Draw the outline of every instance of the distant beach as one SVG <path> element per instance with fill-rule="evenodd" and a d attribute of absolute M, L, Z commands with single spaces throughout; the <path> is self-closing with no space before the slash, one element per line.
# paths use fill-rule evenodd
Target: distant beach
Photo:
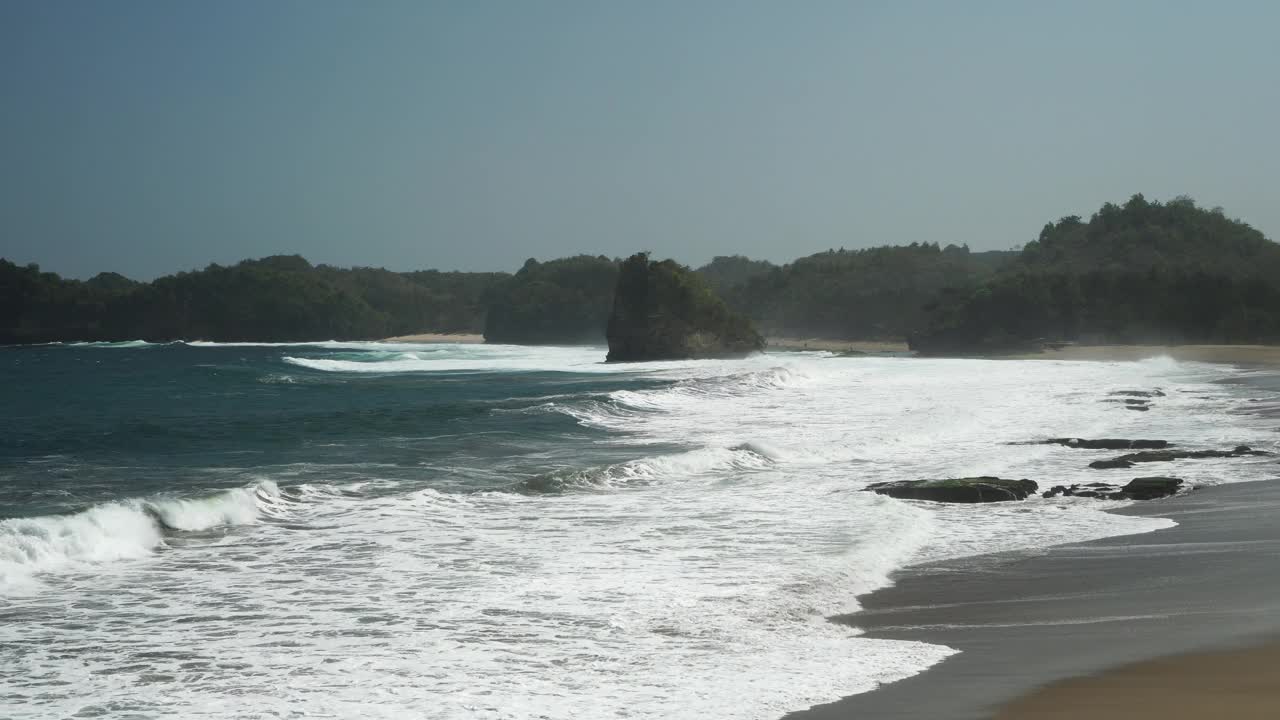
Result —
<path fill-rule="evenodd" d="M 396 343 L 444 343 L 475 344 L 484 343 L 484 338 L 482 334 L 466 333 L 451 334 L 439 333 L 422 333 L 385 338 L 381 342 Z"/>
<path fill-rule="evenodd" d="M 1166 356 L 1179 361 L 1235 364 L 1240 365 L 1280 365 L 1280 345 L 1237 345 L 1215 344 L 1160 345 L 1138 344 L 1130 345 L 1110 344 L 1106 345 L 1068 345 L 1059 349 L 1048 349 L 1038 352 L 991 356 L 991 359 L 1091 361 L 1120 362 Z M 870 354 L 911 352 L 905 341 L 881 340 L 839 340 L 826 338 L 768 337 L 767 349 L 777 351 L 816 351 L 864 353 Z"/>
<path fill-rule="evenodd" d="M 904 341 L 846 340 L 837 340 L 822 338 L 768 337 L 766 341 L 768 350 L 783 351 L 814 351 L 871 353 L 906 353 L 910 351 Z"/>
<path fill-rule="evenodd" d="M 1050 349 L 1040 353 L 1028 353 L 1001 357 L 1005 359 L 1030 359 L 1108 361 L 1131 361 L 1163 356 L 1186 362 L 1204 362 L 1249 365 L 1280 365 L 1280 346 L 1270 345 L 1192 345 L 1070 345 L 1057 350 Z"/>

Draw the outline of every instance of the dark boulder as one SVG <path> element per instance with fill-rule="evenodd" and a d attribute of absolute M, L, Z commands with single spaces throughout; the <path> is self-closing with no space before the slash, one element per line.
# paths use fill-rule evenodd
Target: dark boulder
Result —
<path fill-rule="evenodd" d="M 1118 492 L 1107 496 L 1112 499 L 1148 500 L 1175 495 L 1183 483 L 1182 479 L 1166 477 L 1144 477 L 1133 479 Z"/>
<path fill-rule="evenodd" d="M 1033 481 L 1024 479 L 1014 480 L 985 476 L 968 478 L 886 482 L 868 485 L 865 490 L 900 499 L 921 500 L 956 503 L 973 503 L 1021 500 L 1036 492 L 1039 486 Z"/>
<path fill-rule="evenodd" d="M 1150 410 L 1150 407 L 1145 405 L 1124 405 L 1125 409 L 1129 410 L 1146 412 Z"/>
<path fill-rule="evenodd" d="M 1089 467 L 1093 469 L 1121 469 L 1133 467 L 1133 463 L 1123 459 L 1111 459 L 1109 460 L 1101 460 L 1090 463 Z"/>
<path fill-rule="evenodd" d="M 764 349 L 765 341 L 746 317 L 730 310 L 699 275 L 671 260 L 651 262 L 645 252 L 630 257 L 621 265 L 606 334 L 609 348 L 607 361 L 622 362 L 744 356 Z"/>

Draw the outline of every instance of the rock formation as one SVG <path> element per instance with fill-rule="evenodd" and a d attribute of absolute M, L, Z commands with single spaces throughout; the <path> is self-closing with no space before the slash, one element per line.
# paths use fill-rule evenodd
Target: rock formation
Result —
<path fill-rule="evenodd" d="M 671 260 L 650 261 L 646 252 L 629 257 L 621 266 L 607 331 L 609 349 L 607 361 L 619 362 L 743 356 L 764 349 L 764 340 L 748 319 L 731 311 L 699 275 Z"/>

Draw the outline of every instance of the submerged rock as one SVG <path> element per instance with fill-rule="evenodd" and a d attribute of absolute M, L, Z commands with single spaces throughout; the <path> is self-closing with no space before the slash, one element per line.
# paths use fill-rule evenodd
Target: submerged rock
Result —
<path fill-rule="evenodd" d="M 1104 438 L 1100 439 L 1065 438 L 1053 438 L 1048 440 L 1034 441 L 1030 444 L 1055 444 L 1078 449 L 1107 449 L 1111 450 L 1128 449 L 1162 449 L 1168 447 L 1169 443 L 1165 440 L 1125 439 Z"/>
<path fill-rule="evenodd" d="M 900 499 L 927 500 L 939 502 L 964 503 L 999 502 L 1024 499 L 1038 490 L 1037 482 L 1025 479 L 1014 480 L 984 476 L 967 478 L 888 482 L 871 484 L 865 490 Z"/>
<path fill-rule="evenodd" d="M 1238 446 L 1230 451 L 1209 450 L 1193 451 L 1159 450 L 1146 451 L 1124 455 L 1113 459 L 1096 461 L 1089 465 L 1094 469 L 1132 468 L 1136 463 L 1157 462 L 1164 462 L 1182 459 L 1202 459 L 1253 456 L 1268 456 L 1270 452 L 1254 450 L 1247 446 Z"/>
<path fill-rule="evenodd" d="M 1165 397 L 1165 393 L 1157 389 L 1158 390 L 1145 391 L 1125 390 L 1109 392 L 1109 395 L 1114 396 L 1121 396 L 1145 398 L 1156 397 Z"/>
<path fill-rule="evenodd" d="M 1145 412 L 1150 410 L 1150 407 L 1146 405 L 1136 405 L 1128 404 L 1124 406 L 1126 410 L 1140 411 Z"/>
<path fill-rule="evenodd" d="M 742 356 L 765 349 L 765 341 L 747 318 L 731 311 L 699 275 L 671 260 L 651 263 L 646 252 L 629 257 L 621 266 L 607 330 L 609 362 L 621 362 Z"/>

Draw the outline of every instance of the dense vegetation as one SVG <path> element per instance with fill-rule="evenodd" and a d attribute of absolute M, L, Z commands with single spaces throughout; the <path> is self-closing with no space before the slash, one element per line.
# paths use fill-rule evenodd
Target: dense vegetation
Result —
<path fill-rule="evenodd" d="M 647 253 L 637 253 L 622 263 L 607 331 L 609 361 L 633 361 L 715 357 L 740 355 L 763 349 L 764 341 L 746 317 L 732 311 L 712 290 L 705 278 L 671 260 L 650 261 Z"/>
<path fill-rule="evenodd" d="M 741 286 L 755 278 L 769 273 L 778 267 L 767 261 L 751 259 L 741 255 L 717 256 L 709 263 L 696 270 L 716 292 L 724 293 L 737 286 Z"/>
<path fill-rule="evenodd" d="M 1105 343 L 1235 343 L 1280 341 L 1280 247 L 1243 222 L 1227 218 L 1220 210 L 1204 210 L 1185 197 L 1164 204 L 1136 195 L 1122 206 L 1107 203 L 1086 222 L 1074 215 L 1046 225 L 1036 241 L 1027 244 L 1018 259 L 972 291 L 944 293 L 933 303 L 928 324 L 910 340 L 913 348 L 929 353 L 982 352 L 1016 348 L 1040 339 Z"/>
<path fill-rule="evenodd" d="M 908 246 L 889 246 L 858 250 L 832 250 L 802 258 L 782 267 L 770 267 L 747 275 L 744 281 L 721 290 L 731 307 L 749 316 L 764 332 L 772 335 L 842 339 L 901 339 L 926 322 L 927 306 L 940 292 L 973 289 L 1016 253 L 1005 251 L 972 253 L 964 246 L 913 243 Z"/>
<path fill-rule="evenodd" d="M 694 313 L 720 313 L 721 301 L 771 335 L 848 339 L 909 339 L 913 347 L 927 353 L 978 353 L 1026 347 L 1038 340 L 1133 343 L 1280 342 L 1280 247 L 1251 227 L 1183 197 L 1163 204 L 1136 195 L 1122 206 L 1107 203 L 1087 221 L 1073 215 L 1047 225 L 1022 251 L 972 253 L 964 246 L 931 244 L 826 251 L 781 266 L 740 256 L 719 256 L 692 275 L 675 264 L 658 279 L 696 298 Z M 314 266 L 299 256 L 276 256 L 138 282 L 110 272 L 82 282 L 0 259 L 0 344 L 79 340 L 190 339 L 270 341 L 377 338 L 420 332 L 480 332 L 491 342 L 538 344 L 603 341 L 619 280 L 619 260 L 583 255 L 546 262 L 528 260 L 517 273 L 393 272 L 384 269 Z M 731 314 L 698 321 L 726 322 Z"/>
<path fill-rule="evenodd" d="M 442 332 L 479 332 L 491 287 L 507 275 L 496 273 L 445 273 L 430 271 L 401 274 L 374 268 L 341 269 L 325 265 L 313 266 L 299 256 L 275 256 L 226 267 L 213 264 L 203 270 L 162 277 L 150 283 L 136 283 L 114 273 L 103 273 L 84 283 L 0 259 L 0 343 L 88 340 L 144 340 L 205 339 L 219 341 L 278 341 L 375 338 L 427 330 Z"/>
<path fill-rule="evenodd" d="M 484 326 L 484 335 L 487 342 L 518 344 L 555 344 L 600 343 L 604 338 L 618 275 L 618 261 L 601 256 L 580 255 L 542 263 L 530 258 L 515 275 L 501 283 L 494 289 Z"/>

